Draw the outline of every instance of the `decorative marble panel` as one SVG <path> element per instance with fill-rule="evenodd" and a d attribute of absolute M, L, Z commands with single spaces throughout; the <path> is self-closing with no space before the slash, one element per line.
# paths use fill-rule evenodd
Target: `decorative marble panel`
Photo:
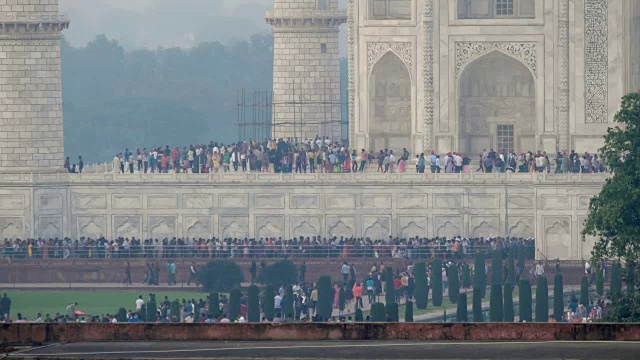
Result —
<path fill-rule="evenodd" d="M 254 207 L 257 209 L 285 209 L 285 201 L 284 194 L 256 194 L 254 200 Z"/>
<path fill-rule="evenodd" d="M 219 198 L 220 200 L 220 208 L 247 208 L 249 204 L 248 199 L 248 194 L 221 194 Z"/>
<path fill-rule="evenodd" d="M 184 233 L 186 237 L 200 239 L 198 238 L 209 239 L 214 237 L 213 223 L 211 217 L 205 216 L 184 216 L 182 221 L 184 228 L 183 235 Z"/>
<path fill-rule="evenodd" d="M 585 123 L 608 123 L 608 58 L 609 54 L 608 41 L 608 0 L 585 0 L 584 38 L 585 40 L 585 107 Z"/>
<path fill-rule="evenodd" d="M 87 238 L 96 239 L 107 236 L 107 220 L 106 216 L 102 215 L 97 215 L 93 216 L 77 216 L 77 233 L 78 237 L 83 237 Z"/>
<path fill-rule="evenodd" d="M 557 258 L 562 259 L 566 259 L 570 258 L 571 252 L 571 218 L 567 216 L 548 216 L 543 219 L 545 239 L 546 241 L 545 252 L 545 256 L 552 259 Z"/>
<path fill-rule="evenodd" d="M 56 238 L 61 239 L 64 237 L 63 230 L 63 220 L 62 216 L 41 216 L 38 220 L 38 232 L 36 233 L 36 237 L 44 239 L 54 239 Z"/>
<path fill-rule="evenodd" d="M 363 216 L 363 234 L 365 238 L 369 238 L 372 240 L 386 240 L 391 235 L 390 218 L 389 216 Z"/>
<path fill-rule="evenodd" d="M 182 207 L 186 209 L 209 209 L 213 207 L 213 195 L 209 194 L 183 194 L 183 202 Z"/>
<path fill-rule="evenodd" d="M 234 238 L 243 239 L 249 237 L 249 220 L 248 216 L 221 216 L 219 220 L 220 225 L 220 237 L 223 239 L 230 238 Z"/>
<path fill-rule="evenodd" d="M 75 193 L 73 198 L 75 199 L 75 208 L 80 210 L 103 209 L 107 209 L 107 199 L 106 194 L 83 194 Z"/>
<path fill-rule="evenodd" d="M 338 195 L 328 194 L 326 196 L 326 209 L 355 209 L 355 196 L 352 194 L 342 194 Z"/>
<path fill-rule="evenodd" d="M 161 195 L 149 195 L 147 201 L 148 199 L 147 207 L 150 209 L 177 209 L 177 194 L 163 194 Z"/>
<path fill-rule="evenodd" d="M 507 203 L 509 208 L 518 209 L 534 209 L 534 204 L 533 195 L 507 195 Z"/>
<path fill-rule="evenodd" d="M 428 194 L 398 194 L 397 209 L 428 209 Z"/>
<path fill-rule="evenodd" d="M 139 216 L 115 215 L 112 220 L 113 232 L 114 236 L 118 238 L 121 237 L 130 239 L 134 237 L 140 239 L 142 234 L 142 218 Z"/>
<path fill-rule="evenodd" d="M 535 235 L 535 222 L 533 217 L 509 217 L 509 230 L 508 236 L 518 238 L 533 238 Z"/>
<path fill-rule="evenodd" d="M 463 198 L 462 194 L 433 194 L 433 207 L 437 209 L 461 209 L 463 206 Z"/>
<path fill-rule="evenodd" d="M 0 240 L 8 239 L 12 240 L 20 238 L 21 239 L 25 237 L 24 220 L 22 217 L 0 217 Z"/>
<path fill-rule="evenodd" d="M 352 216 L 348 216 L 327 216 L 326 219 L 327 227 L 327 231 L 328 237 L 332 238 L 334 237 L 341 238 L 339 237 L 349 238 L 355 236 L 355 218 Z M 321 236 L 324 237 L 324 235 Z"/>
<path fill-rule="evenodd" d="M 143 203 L 141 194 L 112 194 L 112 209 L 142 209 L 142 205 Z"/>
<path fill-rule="evenodd" d="M 362 194 L 362 208 L 369 209 L 391 209 L 392 205 L 392 194 Z"/>
<path fill-rule="evenodd" d="M 457 236 L 463 236 L 462 218 L 459 216 L 435 216 L 434 219 L 434 228 L 436 229 L 435 234 L 437 237 L 450 239 Z"/>
<path fill-rule="evenodd" d="M 167 238 L 170 239 L 177 236 L 176 227 L 177 220 L 175 216 L 149 216 L 148 229 L 149 227 L 148 233 L 152 238 L 157 239 L 163 239 Z"/>
<path fill-rule="evenodd" d="M 593 197 L 594 196 L 586 195 L 579 195 L 578 198 L 578 209 L 581 210 L 587 210 L 589 209 L 590 201 Z"/>
<path fill-rule="evenodd" d="M 42 194 L 38 197 L 39 209 L 42 210 L 59 210 L 63 208 L 64 204 L 63 195 L 59 193 L 55 194 Z"/>
<path fill-rule="evenodd" d="M 257 238 L 277 238 L 284 237 L 284 216 L 256 216 L 256 232 Z"/>
<path fill-rule="evenodd" d="M 470 231 L 471 237 L 476 238 L 490 238 L 502 235 L 505 230 L 499 230 L 499 218 L 496 216 L 486 216 L 482 217 L 472 217 L 470 220 Z"/>
<path fill-rule="evenodd" d="M 456 42 L 456 75 L 460 74 L 463 67 L 468 63 L 483 55 L 495 50 L 502 51 L 515 57 L 523 61 L 536 77 L 537 71 L 537 47 L 536 43 L 530 42 Z"/>
<path fill-rule="evenodd" d="M 409 70 L 410 75 L 413 73 L 413 53 L 412 44 L 409 42 L 369 42 L 367 45 L 367 74 L 370 74 L 373 67 L 380 58 L 389 51 L 395 53 L 405 64 Z"/>
<path fill-rule="evenodd" d="M 500 194 L 479 195 L 481 194 L 469 194 L 469 207 L 472 209 L 500 209 Z"/>
<path fill-rule="evenodd" d="M 321 231 L 321 221 L 320 216 L 292 216 L 290 219 L 290 231 L 291 237 L 295 238 L 304 237 L 304 238 L 308 237 L 310 238 L 314 236 L 325 236 Z"/>
<path fill-rule="evenodd" d="M 558 196 L 542 195 L 541 202 L 541 208 L 545 210 L 571 210 L 571 197 L 567 196 Z"/>
<path fill-rule="evenodd" d="M 593 236 L 586 236 L 580 240 L 580 251 L 581 259 L 586 260 L 592 258 L 591 253 L 594 247 L 598 243 L 598 238 Z M 587 218 L 586 216 L 578 216 L 579 233 L 581 234 L 584 228 Z"/>
<path fill-rule="evenodd" d="M 5 210 L 21 210 L 25 208 L 25 199 L 24 195 L 0 195 L 0 209 Z"/>
<path fill-rule="evenodd" d="M 320 206 L 320 194 L 291 194 L 289 204 L 290 209 L 318 209 Z"/>
<path fill-rule="evenodd" d="M 423 238 L 428 237 L 427 230 L 427 221 L 426 217 L 422 216 L 400 216 L 398 220 L 398 225 L 399 233 L 400 237 L 404 239 L 417 238 Z"/>

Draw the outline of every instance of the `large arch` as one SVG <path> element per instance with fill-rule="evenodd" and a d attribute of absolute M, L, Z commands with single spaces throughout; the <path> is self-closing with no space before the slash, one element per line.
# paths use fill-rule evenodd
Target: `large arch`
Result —
<path fill-rule="evenodd" d="M 492 149 L 501 152 L 515 151 L 522 152 L 536 149 L 536 125 L 535 80 L 529 68 L 513 57 L 498 50 L 496 50 L 482 56 L 466 66 L 461 74 L 458 91 L 458 130 L 460 151 L 473 154 Z"/>
<path fill-rule="evenodd" d="M 386 149 L 400 150 L 405 147 L 409 148 L 411 143 L 411 76 L 405 63 L 393 51 L 387 51 L 376 63 L 372 69 L 369 81 L 369 125 L 370 147 L 377 150 Z"/>

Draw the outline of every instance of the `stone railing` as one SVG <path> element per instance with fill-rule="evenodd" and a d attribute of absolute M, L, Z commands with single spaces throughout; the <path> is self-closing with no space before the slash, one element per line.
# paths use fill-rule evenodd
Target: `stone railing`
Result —
<path fill-rule="evenodd" d="M 277 9 L 266 11 L 265 16 L 266 19 L 294 18 L 314 18 L 323 19 L 342 18 L 346 19 L 347 15 L 346 10 L 338 10 L 340 9 L 332 10 L 296 9 Z"/>
<path fill-rule="evenodd" d="M 66 14 L 54 15 L 50 15 L 38 14 L 32 15 L 0 14 L 0 23 L 19 23 L 30 22 L 34 23 L 61 22 L 70 22 L 69 18 Z"/>
<path fill-rule="evenodd" d="M 578 183 L 587 185 L 603 184 L 609 173 L 588 174 L 584 173 L 553 174 L 541 173 L 483 173 L 479 172 L 463 173 L 378 173 L 374 172 L 354 173 L 282 173 L 237 172 L 201 174 L 183 173 L 150 173 L 118 174 L 101 172 L 77 174 L 72 174 L 64 173 L 40 173 L 0 174 L 0 183 L 75 183 L 108 182 L 146 182 L 207 183 L 333 183 L 393 183 L 416 184 L 424 183 L 445 184 L 467 183 L 488 184 L 537 184 Z"/>

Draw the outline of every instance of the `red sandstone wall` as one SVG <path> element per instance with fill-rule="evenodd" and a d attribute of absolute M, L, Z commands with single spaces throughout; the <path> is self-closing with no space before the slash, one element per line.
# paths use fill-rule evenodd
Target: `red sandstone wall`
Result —
<path fill-rule="evenodd" d="M 196 341 L 234 341 L 349 340 L 404 340 L 425 341 L 429 340 L 476 341 L 543 341 L 566 340 L 595 341 L 607 340 L 618 341 L 640 341 L 640 324 L 557 324 L 535 323 L 520 324 L 476 323 L 461 324 L 401 323 L 366 323 L 332 324 L 296 323 L 288 324 L 81 324 L 17 324 L 0 324 L 0 345 L 28 345 L 34 342 L 48 343 L 54 342 L 123 341 L 158 341 L 167 340 L 180 341 L 185 340 Z"/>

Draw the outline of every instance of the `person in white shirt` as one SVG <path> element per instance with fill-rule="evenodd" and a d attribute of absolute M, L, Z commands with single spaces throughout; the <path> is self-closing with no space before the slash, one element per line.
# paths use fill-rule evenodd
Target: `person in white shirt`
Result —
<path fill-rule="evenodd" d="M 137 312 L 138 311 L 140 311 L 145 302 L 144 301 L 142 295 L 140 295 L 138 299 L 135 302 Z"/>
<path fill-rule="evenodd" d="M 540 277 L 544 275 L 544 267 L 540 261 L 538 264 L 537 262 L 535 269 L 535 273 L 536 277 Z"/>
<path fill-rule="evenodd" d="M 392 150 L 391 149 L 389 156 L 389 172 L 392 173 L 394 172 L 393 168 L 395 164 L 396 160 L 395 155 L 394 155 Z"/>

